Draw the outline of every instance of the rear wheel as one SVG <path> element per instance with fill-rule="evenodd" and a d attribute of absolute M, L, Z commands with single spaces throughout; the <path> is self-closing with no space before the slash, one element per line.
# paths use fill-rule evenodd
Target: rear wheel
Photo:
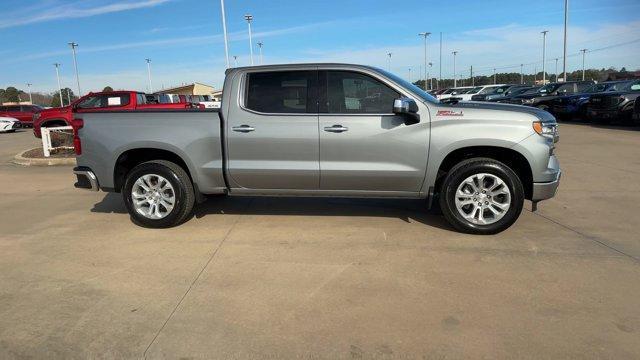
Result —
<path fill-rule="evenodd" d="M 183 222 L 191 214 L 195 201 L 195 197 L 193 185 L 187 173 L 177 164 L 163 160 L 156 160 L 143 163 L 135 167 L 127 174 L 122 191 L 125 203 L 133 221 L 141 226 L 155 228 L 162 228 L 175 226 Z"/>
<path fill-rule="evenodd" d="M 443 182 L 440 194 L 440 206 L 445 217 L 457 230 L 468 233 L 477 234 L 493 234 L 503 231 L 512 225 L 520 215 L 524 201 L 524 190 L 520 180 L 513 170 L 501 162 L 487 158 L 475 158 L 461 162 L 448 172 Z"/>

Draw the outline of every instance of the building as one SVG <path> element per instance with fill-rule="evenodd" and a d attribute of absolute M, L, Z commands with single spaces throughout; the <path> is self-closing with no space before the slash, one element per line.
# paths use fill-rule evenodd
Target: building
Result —
<path fill-rule="evenodd" d="M 156 93 L 161 94 L 191 95 L 209 95 L 214 97 L 218 94 L 221 94 L 221 91 L 216 91 L 213 86 L 208 85 L 196 82 L 191 84 L 175 87 L 163 89 L 156 92 Z"/>

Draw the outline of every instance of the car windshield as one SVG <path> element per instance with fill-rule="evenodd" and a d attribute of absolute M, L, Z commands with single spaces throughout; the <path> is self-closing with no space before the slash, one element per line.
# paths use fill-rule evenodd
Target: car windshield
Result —
<path fill-rule="evenodd" d="M 619 84 L 617 91 L 631 91 L 635 92 L 640 91 L 640 81 L 636 80 L 637 81 L 631 81 Z"/>
<path fill-rule="evenodd" d="M 547 84 L 539 88 L 538 92 L 541 93 L 553 93 L 558 87 L 562 85 L 561 83 L 553 83 L 551 84 Z"/>
<path fill-rule="evenodd" d="M 405 80 L 402 78 L 381 69 L 375 69 L 392 80 L 398 84 L 412 92 L 414 94 L 418 96 L 423 100 L 436 103 L 439 101 L 434 97 L 410 82 Z"/>

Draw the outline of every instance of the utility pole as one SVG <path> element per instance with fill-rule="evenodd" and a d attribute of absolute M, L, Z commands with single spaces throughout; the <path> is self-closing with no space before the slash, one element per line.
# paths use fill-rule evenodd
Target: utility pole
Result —
<path fill-rule="evenodd" d="M 238 67 L 238 63 L 237 60 L 238 56 L 235 55 L 233 56 L 234 60 L 234 67 Z"/>
<path fill-rule="evenodd" d="M 29 99 L 30 103 L 33 104 L 32 97 L 32 95 L 31 88 L 30 88 L 32 84 L 30 83 L 26 83 L 27 87 L 28 87 Z"/>
<path fill-rule="evenodd" d="M 153 93 L 151 76 L 151 72 L 150 67 L 151 59 L 147 58 L 144 60 L 146 60 L 148 73 L 148 83 L 149 93 Z"/>
<path fill-rule="evenodd" d="M 442 32 L 440 32 L 440 37 L 439 56 L 439 75 L 438 79 L 437 84 L 436 83 L 438 90 L 440 87 L 440 83 L 442 80 Z"/>
<path fill-rule="evenodd" d="M 546 30 L 545 30 L 540 33 L 543 35 L 543 42 L 542 61 L 542 84 L 544 85 L 546 82 L 546 75 L 545 71 L 546 59 L 546 34 L 550 31 Z"/>
<path fill-rule="evenodd" d="M 263 44 L 262 42 L 258 42 L 257 44 L 259 48 L 260 65 L 263 65 L 263 55 L 262 50 Z"/>
<path fill-rule="evenodd" d="M 563 53 L 563 81 L 567 82 L 567 74 L 566 70 L 567 62 L 567 38 L 568 16 L 568 12 L 569 0 L 565 0 L 564 11 L 564 32 Z"/>
<path fill-rule="evenodd" d="M 472 86 L 475 86 L 475 80 L 473 74 L 473 67 L 471 64 L 470 69 L 470 77 L 472 82 Z"/>
<path fill-rule="evenodd" d="M 71 98 L 70 91 L 71 91 L 68 87 L 67 89 L 67 97 L 69 105 L 71 105 Z"/>
<path fill-rule="evenodd" d="M 409 67 L 408 70 L 408 74 L 409 82 L 412 82 L 411 69 L 411 67 Z"/>
<path fill-rule="evenodd" d="M 497 84 L 496 68 L 493 69 L 494 85 Z"/>
<path fill-rule="evenodd" d="M 458 52 L 459 51 L 454 51 L 452 52 L 453 56 L 453 71 L 454 83 L 454 87 L 457 87 L 456 69 L 456 56 Z"/>
<path fill-rule="evenodd" d="M 433 64 L 430 62 L 428 63 L 429 67 L 429 71 L 427 75 L 427 78 L 429 78 L 430 84 L 430 86 L 429 86 L 432 91 L 433 89 L 433 79 L 430 75 L 430 72 Z"/>
<path fill-rule="evenodd" d="M 388 54 L 387 52 L 388 58 L 388 71 L 391 72 L 391 62 L 392 54 L 390 51 Z"/>
<path fill-rule="evenodd" d="M 558 60 L 560 59 L 556 58 L 555 59 L 555 75 L 556 77 L 555 82 L 558 82 Z"/>
<path fill-rule="evenodd" d="M 523 75 L 523 64 L 520 64 L 520 70 L 521 84 L 524 84 Z"/>
<path fill-rule="evenodd" d="M 55 63 L 52 65 L 54 65 L 56 73 L 57 82 L 59 91 L 60 107 L 63 107 L 64 105 L 62 93 L 61 89 L 59 73 L 59 69 L 58 69 L 60 65 L 59 63 Z"/>
<path fill-rule="evenodd" d="M 583 49 L 579 50 L 581 51 L 583 56 L 582 57 L 582 79 L 584 82 L 585 78 L 585 55 L 588 50 L 589 49 Z"/>
<path fill-rule="evenodd" d="M 225 12 L 224 0 L 220 0 L 221 6 L 222 23 L 223 27 L 224 42 L 225 50 L 225 54 L 226 68 L 229 68 L 230 64 L 229 60 L 228 43 Z"/>
<path fill-rule="evenodd" d="M 426 73 L 427 63 L 428 63 L 427 58 L 427 37 L 432 33 L 428 32 L 425 32 L 417 34 L 424 37 L 424 63 L 425 71 Z M 427 90 L 427 78 L 425 77 L 424 89 Z"/>
<path fill-rule="evenodd" d="M 82 92 L 81 93 L 80 83 L 79 79 L 77 62 L 76 57 L 76 47 L 78 47 L 78 44 L 74 42 L 70 42 L 68 43 L 72 50 L 74 67 L 75 71 L 76 81 L 77 82 L 78 96 L 81 96 Z"/>
<path fill-rule="evenodd" d="M 253 19 L 253 16 L 249 14 L 245 14 L 244 17 L 248 24 L 249 43 L 250 51 L 250 62 L 253 67 L 254 64 L 253 55 L 252 38 L 251 23 Z"/>

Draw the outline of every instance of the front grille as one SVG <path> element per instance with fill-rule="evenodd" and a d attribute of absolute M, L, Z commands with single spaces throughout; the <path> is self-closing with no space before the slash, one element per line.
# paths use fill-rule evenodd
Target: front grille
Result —
<path fill-rule="evenodd" d="M 608 109 L 616 106 L 619 104 L 620 100 L 618 96 L 592 96 L 589 102 L 590 106 L 596 109 Z"/>

